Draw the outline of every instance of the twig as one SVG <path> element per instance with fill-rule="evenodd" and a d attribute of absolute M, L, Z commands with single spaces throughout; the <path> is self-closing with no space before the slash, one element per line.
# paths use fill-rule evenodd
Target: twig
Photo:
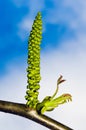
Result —
<path fill-rule="evenodd" d="M 36 112 L 37 111 L 28 107 L 24 104 L 16 103 L 5 101 L 0 100 L 0 111 L 9 113 L 21 116 L 27 118 L 36 122 L 52 130 L 74 130 L 60 123 L 55 120 L 51 119 L 51 118 L 44 115 L 40 115 Z"/>

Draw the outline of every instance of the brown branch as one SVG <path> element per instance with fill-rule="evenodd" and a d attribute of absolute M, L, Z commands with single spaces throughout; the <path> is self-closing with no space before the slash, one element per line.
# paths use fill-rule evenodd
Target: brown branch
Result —
<path fill-rule="evenodd" d="M 37 110 L 31 109 L 24 104 L 16 103 L 5 101 L 0 100 L 0 111 L 9 113 L 21 116 L 32 120 L 48 128 L 52 130 L 74 130 L 58 122 L 57 121 L 50 118 L 44 115 L 40 115 L 35 111 Z"/>

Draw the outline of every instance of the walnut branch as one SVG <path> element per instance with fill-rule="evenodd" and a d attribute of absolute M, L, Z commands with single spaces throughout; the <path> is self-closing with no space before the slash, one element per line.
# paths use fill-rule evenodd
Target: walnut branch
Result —
<path fill-rule="evenodd" d="M 36 122 L 52 130 L 74 130 L 70 128 L 52 119 L 44 115 L 40 115 L 36 112 L 37 111 L 28 107 L 24 104 L 16 103 L 5 101 L 0 100 L 0 111 L 13 114 L 21 116 L 27 118 Z"/>

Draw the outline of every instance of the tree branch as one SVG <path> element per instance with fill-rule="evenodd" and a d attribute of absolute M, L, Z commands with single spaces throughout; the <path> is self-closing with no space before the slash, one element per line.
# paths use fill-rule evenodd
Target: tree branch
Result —
<path fill-rule="evenodd" d="M 57 121 L 50 118 L 44 115 L 40 115 L 36 112 L 37 111 L 28 107 L 24 104 L 16 103 L 5 101 L 0 100 L 0 111 L 9 113 L 21 116 L 27 118 L 36 122 L 52 130 L 74 130 L 58 122 Z"/>

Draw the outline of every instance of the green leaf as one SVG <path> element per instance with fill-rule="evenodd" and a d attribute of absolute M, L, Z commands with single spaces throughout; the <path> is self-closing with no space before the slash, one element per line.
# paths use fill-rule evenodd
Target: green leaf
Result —
<path fill-rule="evenodd" d="M 56 98 L 55 97 L 58 91 L 59 86 L 58 85 L 65 81 L 66 80 L 61 79 L 64 77 L 60 76 L 57 81 L 57 86 L 55 93 L 54 92 L 53 96 L 46 96 L 41 103 L 38 103 L 36 108 L 37 108 L 38 113 L 43 114 L 44 114 L 44 112 L 48 111 L 52 111 L 53 110 L 60 105 L 66 103 L 70 101 L 72 101 L 72 96 L 69 94 L 63 94 L 60 96 Z"/>

